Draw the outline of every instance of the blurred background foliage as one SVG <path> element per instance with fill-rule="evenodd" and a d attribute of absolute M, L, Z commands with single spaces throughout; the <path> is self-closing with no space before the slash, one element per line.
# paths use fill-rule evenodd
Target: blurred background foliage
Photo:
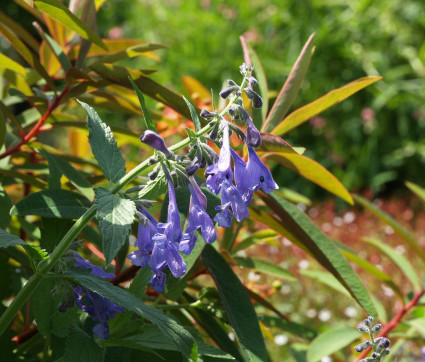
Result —
<path fill-rule="evenodd" d="M 159 2 L 150 0 L 116 0 L 105 2 L 98 15 L 98 31 L 101 36 L 113 38 L 126 37 L 162 44 L 170 48 L 157 52 L 162 63 L 143 57 L 129 61 L 126 65 L 136 69 L 153 67 L 160 71 L 151 77 L 180 93 L 185 91 L 180 76 L 189 75 L 199 80 L 208 89 L 219 89 L 225 80 L 237 76 L 237 70 L 243 56 L 238 36 L 243 34 L 258 53 L 268 79 L 271 96 L 276 96 L 308 36 L 313 32 L 317 32 L 315 40 L 316 50 L 299 96 L 293 107 L 295 109 L 351 81 L 366 75 L 383 75 L 384 79 L 313 119 L 307 124 L 291 132 L 286 139 L 293 145 L 307 145 L 306 155 L 318 161 L 339 178 L 348 189 L 355 191 L 370 189 L 375 193 L 388 193 L 402 189 L 405 180 L 421 183 L 425 161 L 425 107 L 424 103 L 425 45 L 423 36 L 425 3 L 420 0 L 333 1 L 258 0 L 252 1 L 197 1 L 167 0 Z M 320 197 L 323 191 L 296 174 L 282 169 L 276 175 L 280 184 L 289 183 L 308 197 Z M 36 33 L 27 14 L 12 2 L 4 5 L 9 14 L 17 16 L 30 31 Z"/>

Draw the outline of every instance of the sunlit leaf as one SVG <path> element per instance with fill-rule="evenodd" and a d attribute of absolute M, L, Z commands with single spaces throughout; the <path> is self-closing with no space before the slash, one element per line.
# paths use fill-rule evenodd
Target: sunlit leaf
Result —
<path fill-rule="evenodd" d="M 241 268 L 250 268 L 278 278 L 293 281 L 297 280 L 297 278 L 287 270 L 273 263 L 263 260 L 256 258 L 240 257 L 236 256 L 234 258 Z"/>
<path fill-rule="evenodd" d="M 73 30 L 78 34 L 85 39 L 89 40 L 101 47 L 106 48 L 99 36 L 91 30 L 88 26 L 83 23 L 66 7 L 60 2 L 56 0 L 34 0 L 34 4 L 39 10 Z"/>
<path fill-rule="evenodd" d="M 155 130 L 156 128 L 150 115 L 145 103 L 145 100 L 143 94 L 138 87 L 131 78 L 129 76 L 129 80 L 135 91 L 139 100 L 145 123 L 145 129 L 150 130 Z"/>
<path fill-rule="evenodd" d="M 278 124 L 270 133 L 277 135 L 282 135 L 297 127 L 311 118 L 316 115 L 351 96 L 351 95 L 383 78 L 379 76 L 369 76 L 367 77 L 360 78 L 340 88 L 331 91 L 325 95 L 310 103 L 298 109 L 289 115 Z"/>
<path fill-rule="evenodd" d="M 187 76 L 182 76 L 182 81 L 183 85 L 188 93 L 192 99 L 197 100 L 198 100 L 203 103 L 210 103 L 211 101 L 211 95 L 209 91 L 205 87 L 205 86 L 196 79 L 190 76 L 185 75 Z"/>
<path fill-rule="evenodd" d="M 194 107 L 190 101 L 183 96 L 183 98 L 185 101 L 190 111 L 192 120 L 194 124 L 195 130 L 197 133 L 201 128 L 201 126 L 199 118 Z"/>
<path fill-rule="evenodd" d="M 27 74 L 23 66 L 13 60 L 5 55 L 1 53 L 0 54 L 0 69 L 2 70 L 7 69 L 11 70 L 16 73 L 23 75 Z"/>
<path fill-rule="evenodd" d="M 276 126 L 285 116 L 295 100 L 303 81 L 309 66 L 314 49 L 313 44 L 315 33 L 313 33 L 306 42 L 300 54 L 292 68 L 290 73 L 287 78 L 265 121 L 261 130 L 264 132 L 269 132 L 276 127 Z"/>
<path fill-rule="evenodd" d="M 139 56 L 143 56 L 148 57 L 157 61 L 160 61 L 160 58 L 154 53 L 151 51 L 164 48 L 164 46 L 157 44 L 151 44 L 147 43 L 145 44 L 141 44 L 133 46 L 121 51 L 111 54 L 109 54 L 97 60 L 96 63 L 106 63 L 111 64 L 120 61 L 133 58 Z"/>
<path fill-rule="evenodd" d="M 278 318 L 273 316 L 259 316 L 259 320 L 269 327 L 275 327 L 302 337 L 308 339 L 312 339 L 317 336 L 317 331 L 309 325 L 305 325 L 292 322 L 289 322 L 282 318 Z"/>
<path fill-rule="evenodd" d="M 389 215 L 381 210 L 376 206 L 370 202 L 366 199 L 358 195 L 353 195 L 355 202 L 361 205 L 386 224 L 392 227 L 395 233 L 398 235 L 411 246 L 418 256 L 425 260 L 425 254 L 419 246 L 413 234 L 412 234 L 405 228 Z"/>
<path fill-rule="evenodd" d="M 418 185 L 414 183 L 410 182 L 406 182 L 405 185 L 418 197 L 424 202 L 425 202 L 425 189 Z"/>
<path fill-rule="evenodd" d="M 267 158 L 268 158 L 281 164 L 296 172 L 330 192 L 336 195 L 353 206 L 354 203 L 350 194 L 338 179 L 321 165 L 315 161 L 303 155 L 292 152 L 272 152 L 267 154 Z"/>
<path fill-rule="evenodd" d="M 315 362 L 320 361 L 323 357 L 328 356 L 336 352 L 345 347 L 357 339 L 361 336 L 360 332 L 353 328 L 349 328 L 343 327 L 344 328 L 333 329 L 323 333 L 318 336 L 311 344 L 307 353 L 307 362 Z"/>

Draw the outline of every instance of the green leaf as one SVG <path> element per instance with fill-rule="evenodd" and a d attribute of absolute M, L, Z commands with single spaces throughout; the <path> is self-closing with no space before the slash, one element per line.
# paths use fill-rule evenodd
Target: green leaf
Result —
<path fill-rule="evenodd" d="M 275 241 L 278 235 L 276 232 L 270 229 L 263 229 L 265 230 L 260 230 L 253 233 L 245 239 L 243 240 L 232 249 L 232 253 L 233 255 L 237 253 L 238 251 L 243 250 L 251 246 L 262 242 L 266 242 L 270 240 Z"/>
<path fill-rule="evenodd" d="M 287 113 L 295 100 L 307 71 L 309 66 L 314 49 L 313 44 L 315 33 L 313 33 L 306 42 L 302 50 L 284 84 L 268 116 L 263 125 L 262 130 L 264 132 L 268 132 L 274 128 Z"/>
<path fill-rule="evenodd" d="M 9 223 L 11 219 L 10 215 L 9 213 L 12 206 L 12 202 L 6 191 L 0 183 L 0 226 L 1 228 L 5 228 Z"/>
<path fill-rule="evenodd" d="M 7 232 L 2 229 L 0 229 L 0 248 L 5 248 L 10 246 L 21 245 L 26 245 L 26 244 L 22 239 L 15 235 L 11 234 Z"/>
<path fill-rule="evenodd" d="M 109 126 L 106 125 L 100 118 L 95 110 L 85 103 L 79 101 L 86 111 L 88 116 L 89 140 L 93 153 L 104 173 L 107 179 L 112 182 L 117 182 L 120 178 L 124 176 L 126 170 L 125 166 L 125 162 L 115 140 L 112 132 Z"/>
<path fill-rule="evenodd" d="M 164 334 L 168 338 L 175 344 L 180 352 L 186 357 L 190 357 L 197 361 L 197 349 L 196 344 L 192 336 L 182 327 L 175 321 L 158 310 L 150 306 L 144 304 L 132 294 L 118 287 L 112 285 L 103 279 L 97 277 L 90 274 L 75 271 L 62 274 L 80 283 L 89 289 L 108 299 L 112 302 L 150 321 L 159 327 Z"/>
<path fill-rule="evenodd" d="M 207 245 L 202 254 L 202 258 L 219 291 L 221 300 L 224 306 L 231 324 L 234 329 L 237 338 L 242 348 L 244 354 L 247 360 L 256 361 L 263 361 L 267 360 L 267 353 L 255 310 L 245 289 L 240 281 L 231 268 L 223 258 L 211 245 Z"/>
<path fill-rule="evenodd" d="M 407 324 L 409 324 L 411 326 L 425 339 L 425 318 L 418 318 L 408 321 Z"/>
<path fill-rule="evenodd" d="M 42 191 L 30 194 L 13 206 L 10 212 L 11 215 L 25 216 L 26 215 L 35 215 L 47 217 L 59 218 L 76 219 L 82 216 L 90 206 L 90 202 L 82 195 L 70 191 L 64 190 L 47 189 Z"/>
<path fill-rule="evenodd" d="M 297 127 L 312 117 L 318 114 L 349 97 L 353 94 L 370 85 L 383 78 L 379 76 L 369 76 L 367 77 L 360 78 L 340 88 L 331 91 L 325 95 L 310 103 L 296 110 L 280 122 L 270 133 L 281 136 L 291 130 Z"/>
<path fill-rule="evenodd" d="M 91 29 L 95 31 L 97 26 L 96 19 L 96 11 L 95 0 L 86 0 L 82 10 L 81 17 L 81 21 L 85 24 Z M 83 68 L 84 62 L 92 44 L 91 42 L 81 37 L 80 43 L 80 47 L 76 64 L 76 68 L 80 69 Z"/>
<path fill-rule="evenodd" d="M 381 241 L 376 239 L 366 237 L 361 240 L 371 245 L 384 254 L 395 264 L 396 264 L 403 273 L 411 283 L 415 290 L 417 291 L 421 290 L 421 284 L 417 273 L 410 262 L 402 255 L 396 252 L 391 246 L 387 245 Z"/>
<path fill-rule="evenodd" d="M 41 234 L 40 246 L 46 250 L 51 253 L 68 231 L 75 223 L 71 220 L 67 219 L 47 218 L 42 218 Z"/>
<path fill-rule="evenodd" d="M 413 234 L 412 234 L 405 228 L 389 215 L 381 210 L 376 206 L 370 202 L 366 199 L 358 195 L 353 195 L 355 202 L 361 205 L 386 224 L 392 227 L 395 233 L 398 235 L 412 247 L 418 256 L 420 256 L 425 262 L 425 254 L 419 246 Z"/>
<path fill-rule="evenodd" d="M 195 130 L 197 133 L 201 128 L 201 126 L 200 121 L 198 117 L 198 115 L 194 107 L 190 101 L 183 96 L 183 98 L 187 105 L 190 111 L 191 117 L 194 124 Z"/>
<path fill-rule="evenodd" d="M 102 234 L 103 246 L 103 253 L 104 253 L 107 265 L 112 261 L 117 253 L 124 244 L 128 237 L 134 218 L 136 207 L 134 202 L 112 194 L 105 189 L 100 188 L 96 188 L 95 191 L 96 196 L 94 204 L 97 212 L 96 216 L 99 221 L 99 226 Z"/>
<path fill-rule="evenodd" d="M 56 284 L 56 280 L 52 279 L 44 278 L 35 290 L 31 299 L 31 303 L 39 331 L 45 336 L 50 336 L 53 334 L 59 337 L 64 337 L 68 335 L 69 329 L 72 323 L 78 321 L 78 309 L 75 305 L 73 308 L 68 308 L 65 313 L 59 312 L 58 310 L 58 306 L 62 301 L 60 296 L 55 296 L 52 292 Z"/>
<path fill-rule="evenodd" d="M 158 176 L 154 179 L 156 180 L 149 180 L 143 189 L 138 193 L 138 197 L 139 199 L 143 199 L 154 200 L 160 196 L 163 195 L 167 192 L 168 186 L 167 182 L 163 174 L 158 174 Z"/>
<path fill-rule="evenodd" d="M 139 270 L 129 287 L 128 290 L 130 293 L 134 294 L 137 298 L 142 299 L 145 293 L 147 286 L 149 280 L 152 274 L 152 270 L 148 267 L 144 268 Z"/>
<path fill-rule="evenodd" d="M 0 150 L 3 146 L 5 141 L 6 135 L 6 120 L 3 114 L 1 112 L 0 114 Z M 1 63 L 1 58 L 0 61 Z"/>
<path fill-rule="evenodd" d="M 105 49 L 107 49 L 103 43 L 100 37 L 95 33 L 86 25 L 79 20 L 69 9 L 60 2 L 56 0 L 34 0 L 34 6 L 42 12 L 48 15 L 62 24 L 69 28 L 73 30 L 79 35 L 83 38 L 91 41 L 92 42 Z"/>
<path fill-rule="evenodd" d="M 237 262 L 241 268 L 248 267 L 246 268 L 251 268 L 255 269 L 260 272 L 283 279 L 292 281 L 296 281 L 298 279 L 287 270 L 277 265 L 267 261 L 255 258 L 251 258 L 237 257 L 233 257 Z"/>
<path fill-rule="evenodd" d="M 95 342 L 94 338 L 89 335 L 84 331 L 77 327 L 76 325 L 71 326 L 67 340 L 65 352 L 63 359 L 64 362 L 102 362 L 104 349 L 99 345 Z"/>
<path fill-rule="evenodd" d="M 154 123 L 152 119 L 146 106 L 145 100 L 143 94 L 130 76 L 128 78 L 136 93 L 138 97 L 145 123 L 145 129 L 152 130 L 156 130 L 155 124 Z"/>
<path fill-rule="evenodd" d="M 299 273 L 310 278 L 314 280 L 318 281 L 327 286 L 342 294 L 347 295 L 345 296 L 350 297 L 350 294 L 348 292 L 340 282 L 331 274 L 318 270 L 300 270 Z"/>
<path fill-rule="evenodd" d="M 65 161 L 60 157 L 49 153 L 46 150 L 42 149 L 40 151 L 47 160 L 48 160 L 49 164 L 50 173 L 49 174 L 49 186 L 50 184 L 50 178 L 53 177 L 56 179 L 57 175 L 56 176 L 51 176 L 60 171 L 59 182 L 59 189 L 60 187 L 60 178 L 63 173 L 78 190 L 91 201 L 94 197 L 94 192 L 91 185 L 84 176 L 69 163 Z"/>
<path fill-rule="evenodd" d="M 303 155 L 289 152 L 270 152 L 267 157 L 268 158 L 279 163 L 296 172 L 330 192 L 336 195 L 351 205 L 355 204 L 354 203 L 351 195 L 338 179 L 321 165 L 315 161 Z"/>
<path fill-rule="evenodd" d="M 410 182 L 405 182 L 405 185 L 418 197 L 424 202 L 425 202 L 425 189 L 424 189 L 420 186 L 414 183 Z M 1 147 L 1 142 L 0 145 Z"/>
<path fill-rule="evenodd" d="M 265 222 L 260 218 L 259 220 L 253 212 L 251 217 L 264 223 L 297 244 L 311 255 L 323 266 L 335 276 L 342 285 L 349 291 L 351 295 L 365 310 L 370 315 L 376 315 L 376 312 L 367 290 L 349 264 L 344 258 L 335 244 L 300 210 L 294 205 L 280 197 L 275 195 L 269 195 L 261 197 L 267 206 L 276 213 L 277 217 L 271 217 Z"/>
<path fill-rule="evenodd" d="M 271 316 L 259 316 L 259 320 L 267 326 L 270 327 L 276 327 L 294 334 L 307 339 L 311 339 L 315 338 L 317 334 L 316 330 L 309 326 L 304 325 L 292 322 L 289 322 L 282 318 Z"/>
<path fill-rule="evenodd" d="M 361 336 L 360 332 L 354 329 L 343 327 L 345 328 L 334 329 L 323 333 L 316 338 L 311 344 L 307 353 L 307 362 L 313 362 L 320 361 L 323 357 L 328 356 L 336 352 L 345 347 L 357 339 Z"/>

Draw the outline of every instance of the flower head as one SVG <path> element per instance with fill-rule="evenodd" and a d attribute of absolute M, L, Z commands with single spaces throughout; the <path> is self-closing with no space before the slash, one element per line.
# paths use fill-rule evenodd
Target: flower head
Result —
<path fill-rule="evenodd" d="M 260 187 L 266 194 L 271 193 L 274 189 L 278 189 L 279 187 L 273 179 L 271 174 L 269 170 L 261 161 L 255 151 L 252 147 L 248 146 L 249 159 L 247 165 L 246 169 L 246 173 L 247 187 L 256 192 Z"/>

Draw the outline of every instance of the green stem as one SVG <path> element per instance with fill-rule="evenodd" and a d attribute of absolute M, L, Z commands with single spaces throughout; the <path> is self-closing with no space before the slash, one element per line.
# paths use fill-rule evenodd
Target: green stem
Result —
<path fill-rule="evenodd" d="M 70 245 L 75 239 L 84 227 L 89 223 L 96 213 L 95 207 L 93 204 L 77 221 L 66 234 L 48 259 L 42 262 L 38 266 L 37 271 L 28 281 L 19 292 L 6 310 L 0 318 L 0 334 L 1 336 L 8 326 L 13 320 L 15 316 L 32 293 L 37 287 L 44 275 L 49 272 L 68 249 Z M 111 188 L 111 193 L 116 194 L 132 181 L 140 174 L 149 167 L 148 159 L 133 169 Z M 190 145 L 190 139 L 187 138 L 168 148 L 172 151 L 176 151 Z M 238 97 L 233 97 L 219 115 L 220 117 L 225 116 Z M 211 122 L 196 133 L 198 137 L 208 133 L 212 128 Z M 245 85 L 242 84 L 241 88 Z"/>
<path fill-rule="evenodd" d="M 44 348 L 43 353 L 43 357 L 42 362 L 47 362 L 48 360 L 48 355 L 50 344 L 50 339 L 48 336 L 46 339 Z"/>

